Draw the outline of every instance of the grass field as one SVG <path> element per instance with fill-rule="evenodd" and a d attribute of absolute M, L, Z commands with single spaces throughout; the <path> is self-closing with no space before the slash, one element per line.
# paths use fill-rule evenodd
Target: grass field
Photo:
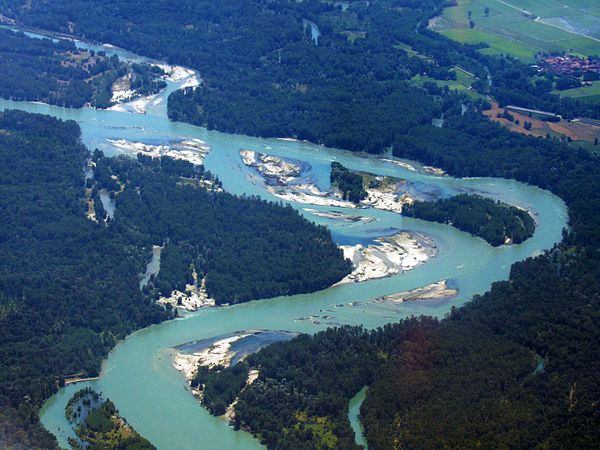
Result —
<path fill-rule="evenodd" d="M 554 91 L 558 94 L 563 97 L 570 97 L 577 98 L 580 100 L 593 103 L 600 103 L 600 81 L 596 81 L 590 86 L 580 87 L 562 91 Z"/>
<path fill-rule="evenodd" d="M 456 66 L 450 70 L 456 73 L 457 80 L 437 80 L 425 76 L 417 75 L 412 78 L 413 83 L 420 86 L 424 83 L 429 81 L 441 86 L 448 86 L 449 89 L 463 92 L 474 98 L 487 98 L 487 97 L 474 91 L 476 90 L 471 89 L 472 84 L 478 79 L 470 73 L 459 67 Z"/>
<path fill-rule="evenodd" d="M 414 50 L 413 50 L 411 46 L 404 43 L 399 43 L 393 46 L 393 47 L 397 49 L 401 49 L 405 51 L 409 56 L 413 57 L 417 57 L 426 60 L 433 61 L 431 58 L 424 55 Z"/>
<path fill-rule="evenodd" d="M 533 61 L 535 54 L 540 51 L 563 51 L 583 55 L 600 54 L 600 0 L 458 0 L 458 6 L 445 8 L 443 14 L 430 22 L 430 27 L 452 39 L 465 43 L 473 43 L 486 42 L 490 47 L 481 51 L 490 54 L 509 54 L 525 61 Z M 469 26 L 469 10 L 475 26 L 472 30 Z M 485 9 L 489 7 L 489 15 L 485 14 Z"/>

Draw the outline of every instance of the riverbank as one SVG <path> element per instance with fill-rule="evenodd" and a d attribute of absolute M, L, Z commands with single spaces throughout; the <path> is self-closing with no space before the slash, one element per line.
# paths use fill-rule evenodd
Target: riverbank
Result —
<path fill-rule="evenodd" d="M 260 371 L 256 368 L 249 369 L 244 365 L 237 365 L 250 355 L 273 343 L 290 340 L 299 334 L 290 332 L 273 330 L 252 330 L 237 332 L 186 344 L 176 347 L 172 359 L 173 367 L 182 373 L 189 385 L 194 396 L 214 415 L 219 415 L 231 422 L 235 416 L 235 408 L 240 394 L 258 378 Z M 221 394 L 230 387 L 212 386 L 215 375 L 221 373 L 230 368 L 239 373 L 241 377 L 237 382 L 241 382 L 240 391 L 236 397 L 230 397 Z M 215 393 L 224 403 L 222 407 L 214 408 Z"/>
<path fill-rule="evenodd" d="M 134 156 L 140 154 L 154 158 L 159 158 L 163 156 L 186 161 L 194 165 L 202 165 L 206 157 L 210 151 L 210 147 L 204 141 L 194 138 L 166 144 L 156 145 L 146 144 L 142 142 L 134 142 L 124 139 L 120 139 L 116 140 L 106 139 L 112 146 L 130 155 Z"/>
<path fill-rule="evenodd" d="M 196 311 L 203 308 L 216 306 L 216 302 L 212 297 L 211 299 L 206 291 L 206 282 L 203 278 L 198 286 L 195 275 L 195 280 L 194 284 L 187 284 L 184 291 L 175 290 L 168 296 L 162 296 L 156 302 L 163 305 L 171 304 L 174 308 L 179 308 L 188 311 Z"/>
<path fill-rule="evenodd" d="M 458 289 L 449 288 L 447 280 L 441 280 L 423 287 L 375 298 L 374 302 L 384 302 L 401 303 L 410 301 L 429 300 L 448 300 L 457 296 L 459 292 Z"/>
<path fill-rule="evenodd" d="M 111 88 L 112 92 L 111 103 L 114 104 L 108 108 L 108 110 L 138 114 L 147 114 L 150 109 L 159 106 L 164 102 L 165 98 L 164 92 L 166 88 L 161 89 L 160 91 L 151 95 L 141 95 L 135 90 L 131 88 L 131 74 L 127 74 L 116 81 Z M 175 66 L 159 63 L 150 63 L 151 66 L 160 68 L 163 74 L 157 78 L 170 82 L 179 84 L 178 89 L 190 88 L 194 88 L 200 85 L 200 82 L 195 71 L 181 66 Z"/>
<path fill-rule="evenodd" d="M 240 156 L 244 164 L 255 169 L 261 177 L 268 192 L 281 199 L 287 201 L 323 206 L 350 208 L 357 207 L 352 202 L 346 201 L 338 194 L 331 191 L 325 192 L 320 190 L 304 173 L 306 168 L 299 162 L 294 162 L 275 156 L 249 150 L 240 150 Z"/>
<path fill-rule="evenodd" d="M 327 327 L 325 320 L 319 326 L 307 321 L 294 321 L 295 318 L 330 308 L 333 303 L 362 302 L 360 307 L 339 308 L 336 312 L 336 320 L 341 324 L 362 323 L 370 329 L 404 317 L 404 308 L 391 318 L 388 310 L 378 309 L 367 301 L 385 293 L 402 290 L 405 277 L 388 277 L 385 282 L 364 284 L 357 283 L 338 289 L 332 289 L 306 297 L 298 296 L 226 308 L 214 308 L 178 321 L 158 326 L 133 336 L 119 345 L 106 364 L 112 371 L 99 381 L 102 390 L 110 395 L 124 411 L 159 448 L 171 448 L 172 444 L 188 448 L 200 439 L 210 448 L 258 448 L 258 442 L 244 433 L 229 432 L 224 420 L 214 421 L 194 402 L 189 402 L 190 391 L 182 389 L 181 383 L 164 383 L 172 373 L 171 361 L 160 361 L 160 352 L 166 342 L 185 342 L 190 339 L 242 329 L 250 324 L 254 327 L 291 327 L 295 330 L 312 333 Z M 509 249 L 501 253 L 494 253 L 493 264 L 489 261 L 487 247 L 480 246 L 470 236 L 452 234 L 447 248 L 450 259 L 443 258 L 444 277 L 460 278 L 462 292 L 461 299 L 470 297 L 473 293 L 484 292 L 489 286 L 489 279 L 455 269 L 467 258 L 480 261 L 480 271 L 493 276 L 493 280 L 505 278 L 508 274 L 508 267 L 515 260 L 524 258 L 537 248 L 548 248 L 559 236 L 564 222 L 563 216 L 548 209 L 546 194 L 533 203 L 547 213 L 541 216 L 545 231 L 535 235 L 534 240 L 521 249 Z M 240 145 L 237 137 L 222 138 L 220 134 L 209 133 L 211 147 L 219 149 L 218 158 L 211 159 L 210 171 L 225 176 L 238 154 Z M 239 172 L 225 178 L 226 185 L 235 193 L 247 192 L 251 195 L 265 195 L 261 185 L 251 183 Z M 494 180 L 494 189 L 500 189 L 512 198 L 524 189 L 523 196 L 541 195 L 531 188 L 507 182 Z M 430 314 L 441 317 L 449 308 L 441 305 L 422 310 L 417 302 L 403 304 L 407 314 Z M 489 189 L 486 180 L 469 180 L 451 179 L 447 182 L 462 186 L 479 186 L 483 190 Z M 43 414 L 44 422 L 52 431 L 57 431 L 51 402 Z M 428 278 L 429 266 L 437 274 L 438 264 L 432 261 L 418 273 L 424 274 L 425 283 L 439 278 Z M 182 430 L 176 434 L 165 437 L 161 424 Z M 158 416 L 138 412 L 138 403 L 145 410 L 161 410 Z M 424 230 L 437 230 L 430 223 L 418 224 Z M 143 117 L 144 122 L 134 122 L 148 127 L 150 118 Z M 181 126 L 180 134 L 189 133 L 188 128 Z M 250 145 L 259 145 L 250 138 L 246 138 Z M 306 159 L 311 163 L 310 152 L 306 151 Z M 120 386 L 128 386 L 126 396 Z M 380 226 L 390 226 L 385 222 L 388 214 Z M 60 402 L 62 397 L 55 397 L 53 401 Z M 114 133 L 114 129 L 109 129 L 108 136 Z M 205 140 L 204 134 L 197 134 Z M 411 280 L 413 274 L 406 274 Z"/>
<path fill-rule="evenodd" d="M 386 277 L 411 270 L 427 261 L 437 253 L 437 247 L 429 238 L 422 234 L 409 232 L 402 232 L 392 236 L 375 239 L 375 243 L 365 247 L 360 244 L 352 246 L 340 246 L 344 253 L 344 257 L 350 260 L 354 267 L 352 272 L 335 285 L 360 282 Z"/>
<path fill-rule="evenodd" d="M 346 208 L 373 208 L 400 213 L 405 205 L 411 205 L 415 199 L 408 191 L 406 180 L 388 176 L 382 176 L 364 172 L 357 173 L 362 177 L 365 185 L 366 197 L 357 203 L 345 199 L 341 192 L 334 187 L 327 191 L 321 190 L 310 177 L 306 175 L 306 165 L 299 162 L 295 162 L 279 157 L 249 150 L 241 150 L 240 155 L 244 164 L 255 169 L 257 173 L 261 176 L 267 190 L 272 194 L 282 200 L 313 205 Z M 401 167 L 410 167 L 415 170 L 412 166 L 402 163 Z"/>
<path fill-rule="evenodd" d="M 363 216 L 358 216 L 347 214 L 337 211 L 331 210 L 327 211 L 323 211 L 309 208 L 303 208 L 303 211 L 307 212 L 314 215 L 318 217 L 322 217 L 335 220 L 338 220 L 356 223 L 354 222 L 370 223 L 376 220 L 375 218 Z"/>
<path fill-rule="evenodd" d="M 250 333 L 241 333 L 221 339 L 206 347 L 192 353 L 176 352 L 173 357 L 173 367 L 182 373 L 188 382 L 194 379 L 200 366 L 211 368 L 218 366 L 229 367 L 235 354 L 231 349 L 231 345 L 237 341 L 250 335 Z"/>

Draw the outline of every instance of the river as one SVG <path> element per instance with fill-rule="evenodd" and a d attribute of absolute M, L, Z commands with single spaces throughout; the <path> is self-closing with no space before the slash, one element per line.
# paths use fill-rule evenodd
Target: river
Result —
<path fill-rule="evenodd" d="M 254 150 L 307 162 L 316 184 L 325 188 L 329 185 L 329 165 L 335 160 L 352 169 L 399 177 L 434 188 L 442 193 L 477 192 L 526 208 L 534 213 L 538 225 L 535 234 L 523 244 L 493 248 L 483 241 L 448 226 L 403 217 L 395 213 L 369 209 L 335 209 L 348 214 L 372 217 L 377 220 L 369 223 L 344 221 L 314 216 L 302 208 L 328 210 L 332 208 L 291 204 L 309 219 L 329 227 L 338 243 L 353 243 L 401 230 L 415 230 L 431 236 L 438 246 L 438 254 L 427 263 L 411 271 L 382 279 L 333 287 L 317 293 L 255 301 L 239 305 L 201 310 L 178 319 L 140 330 L 119 343 L 104 362 L 99 380 L 65 387 L 47 401 L 40 413 L 41 422 L 57 437 L 61 446 L 68 448 L 67 438 L 73 435 L 65 418 L 65 404 L 75 391 L 90 386 L 112 400 L 128 422 L 160 449 L 246 449 L 263 448 L 249 433 L 234 431 L 223 419 L 212 417 L 191 394 L 182 375 L 173 368 L 171 358 L 174 346 L 239 330 L 266 329 L 313 333 L 329 326 L 341 324 L 361 324 L 371 329 L 409 316 L 425 314 L 442 317 L 454 306 L 460 306 L 474 295 L 488 290 L 492 282 L 507 278 L 511 264 L 550 248 L 559 241 L 567 220 L 566 207 L 560 199 L 546 191 L 514 181 L 488 178 L 458 179 L 411 171 L 385 160 L 300 142 L 256 138 L 222 133 L 168 120 L 166 116 L 166 96 L 182 83 L 169 82 L 158 103 L 149 109 L 146 115 L 86 108 L 75 110 L 42 104 L 0 100 L 0 109 L 15 108 L 77 121 L 81 125 L 83 142 L 91 149 L 99 148 L 111 155 L 120 153 L 108 140 L 124 139 L 152 144 L 162 144 L 182 139 L 199 138 L 212 147 L 204 165 L 223 182 L 224 189 L 235 194 L 258 195 L 266 199 L 276 200 L 263 186 L 247 177 L 251 169 L 243 165 L 239 155 L 240 148 Z M 369 301 L 377 297 L 423 286 L 442 279 L 450 279 L 460 290 L 459 298 L 449 301 L 414 302 L 394 305 Z M 108 52 L 119 52 L 122 57 L 137 58 L 129 53 L 105 47 Z M 314 321 L 298 320 L 309 315 L 321 319 Z"/>

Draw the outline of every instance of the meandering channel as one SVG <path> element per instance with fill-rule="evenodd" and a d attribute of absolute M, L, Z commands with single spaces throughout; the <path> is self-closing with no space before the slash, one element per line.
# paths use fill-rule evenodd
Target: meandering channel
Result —
<path fill-rule="evenodd" d="M 172 347 L 191 341 L 242 330 L 271 329 L 313 333 L 332 325 L 361 324 L 371 329 L 409 316 L 424 314 L 442 317 L 454 306 L 460 306 L 475 294 L 485 292 L 493 282 L 507 278 L 512 264 L 549 248 L 559 241 L 567 220 L 566 206 L 559 198 L 546 191 L 510 180 L 480 178 L 474 179 L 458 179 L 409 170 L 391 161 L 323 147 L 306 143 L 226 134 L 171 121 L 166 116 L 166 97 L 184 82 L 169 82 L 168 87 L 143 115 L 88 108 L 76 110 L 41 104 L 0 100 L 0 109 L 11 108 L 46 114 L 77 121 L 82 129 L 84 143 L 91 149 L 99 148 L 109 155 L 120 153 L 109 141 L 121 139 L 150 144 L 161 144 L 195 138 L 205 141 L 211 149 L 205 160 L 206 168 L 219 176 L 225 190 L 235 194 L 258 195 L 269 200 L 277 200 L 263 186 L 248 176 L 250 169 L 243 164 L 238 153 L 243 148 L 305 161 L 316 184 L 324 189 L 328 188 L 330 163 L 334 160 L 351 169 L 392 176 L 434 187 L 443 194 L 477 192 L 527 209 L 533 213 L 538 225 L 534 236 L 521 245 L 493 248 L 483 241 L 448 226 L 403 217 L 396 213 L 370 209 L 334 209 L 345 214 L 373 217 L 375 221 L 347 221 L 317 216 L 303 210 L 308 205 L 291 203 L 307 218 L 330 228 L 336 241 L 341 244 L 361 243 L 380 236 L 403 230 L 417 231 L 433 238 L 438 247 L 438 254 L 425 264 L 411 271 L 382 279 L 333 287 L 317 293 L 263 300 L 227 307 L 204 309 L 181 318 L 138 331 L 117 345 L 104 363 L 101 376 L 98 380 L 65 387 L 48 400 L 41 412 L 42 423 L 57 436 L 60 445 L 68 448 L 67 438 L 72 435 L 65 417 L 64 406 L 75 391 L 89 385 L 114 402 L 128 422 L 160 449 L 218 449 L 227 448 L 246 449 L 261 448 L 260 443 L 247 433 L 233 431 L 223 419 L 212 417 L 191 394 L 183 377 L 172 365 Z M 459 298 L 449 301 L 408 302 L 396 304 L 373 302 L 375 298 L 420 287 L 443 279 L 451 280 L 459 289 Z M 135 55 L 117 49 L 86 45 L 109 52 L 120 52 L 120 56 L 135 59 Z M 310 206 L 325 211 L 333 208 Z"/>

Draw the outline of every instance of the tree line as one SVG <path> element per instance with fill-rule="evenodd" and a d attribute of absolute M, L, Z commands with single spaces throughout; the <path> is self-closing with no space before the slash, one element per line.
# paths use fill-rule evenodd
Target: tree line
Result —
<path fill-rule="evenodd" d="M 331 164 L 330 181 L 333 187 L 341 192 L 344 199 L 354 203 L 358 203 L 367 196 L 364 186 L 363 177 L 359 174 L 353 172 L 337 162 L 332 162 Z"/>
<path fill-rule="evenodd" d="M 418 201 L 404 207 L 402 213 L 407 216 L 440 223 L 445 223 L 484 239 L 493 246 L 498 246 L 508 243 L 520 243 L 533 235 L 535 228 L 535 222 L 527 211 L 487 198 L 476 195 L 460 194 L 447 199 L 441 199 L 434 202 L 424 202 Z"/>
<path fill-rule="evenodd" d="M 167 85 L 160 77 L 163 73 L 161 69 L 145 64 L 127 64 L 119 60 L 117 56 L 108 57 L 102 52 L 89 52 L 77 49 L 73 41 L 62 39 L 55 42 L 50 39 L 31 38 L 21 32 L 16 32 L 6 29 L 0 29 L 0 97 L 13 100 L 40 101 L 61 106 L 79 108 L 87 104 L 100 108 L 106 108 L 112 105 L 113 83 L 119 78 L 129 74 L 131 78 L 131 88 L 136 89 L 139 95 L 148 95 L 156 93 Z"/>

